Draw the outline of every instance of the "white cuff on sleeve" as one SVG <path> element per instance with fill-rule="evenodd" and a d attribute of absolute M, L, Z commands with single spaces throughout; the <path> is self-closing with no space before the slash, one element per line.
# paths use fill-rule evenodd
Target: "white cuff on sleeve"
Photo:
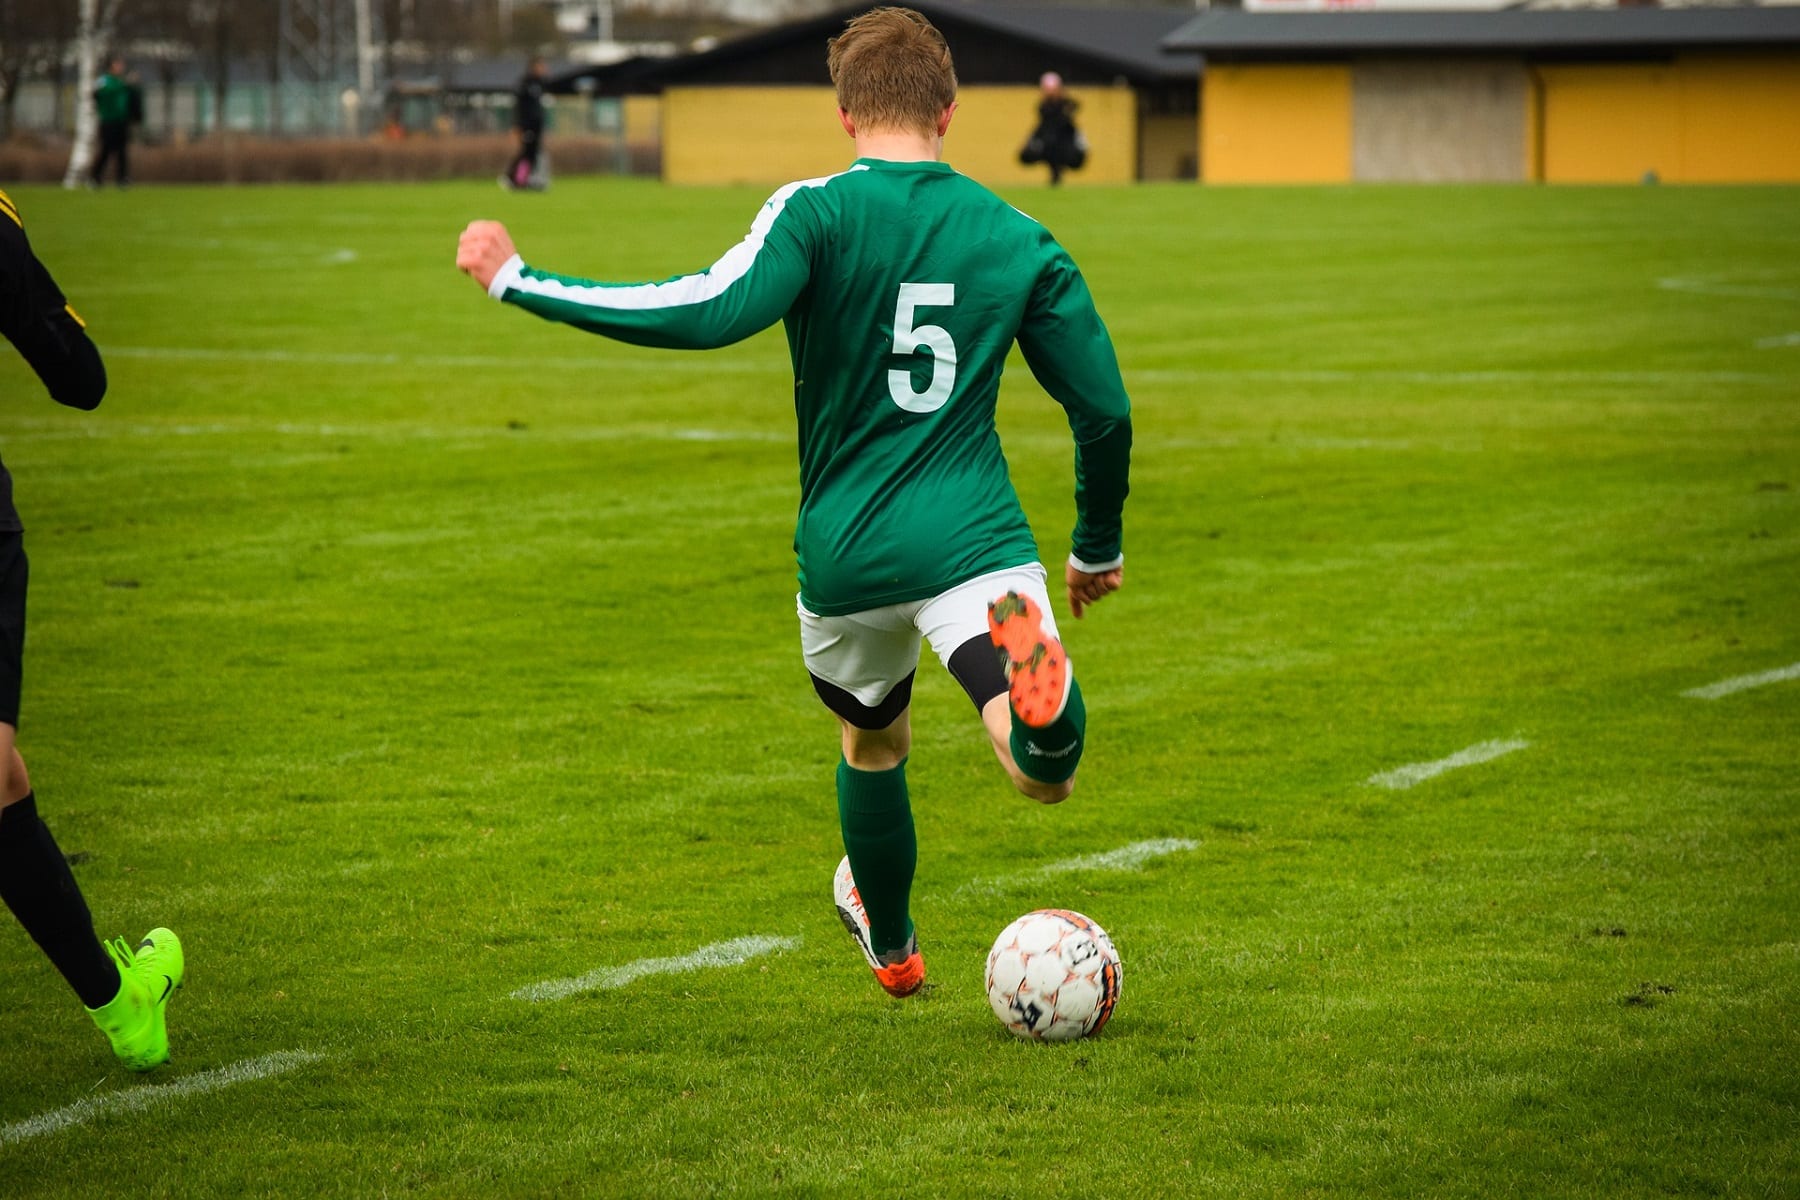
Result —
<path fill-rule="evenodd" d="M 1088 563 L 1071 554 L 1068 560 L 1069 565 L 1082 572 L 1096 575 L 1122 567 L 1124 559 L 1122 553 L 1110 560 L 1099 563 Z"/>
<path fill-rule="evenodd" d="M 508 288 L 516 287 L 522 276 L 523 264 L 521 256 L 515 253 L 498 271 L 488 286 L 488 293 L 494 300 L 502 300 Z"/>

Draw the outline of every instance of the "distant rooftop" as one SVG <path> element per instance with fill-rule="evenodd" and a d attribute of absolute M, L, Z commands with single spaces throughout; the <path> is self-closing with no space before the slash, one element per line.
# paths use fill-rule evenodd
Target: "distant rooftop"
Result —
<path fill-rule="evenodd" d="M 1040 71 L 1056 68 L 1072 79 L 1096 80 L 1124 79 L 1136 84 L 1168 83 L 1197 78 L 1199 55 L 1168 45 L 1165 40 L 1191 18 L 1191 10 L 1175 7 L 1149 8 L 1006 4 L 966 0 L 916 0 L 910 5 L 942 29 L 957 59 L 959 81 L 969 84 L 1034 82 Z M 632 66 L 625 77 L 607 68 L 573 71 L 553 78 L 558 91 L 590 86 L 602 90 L 655 90 L 675 84 L 754 81 L 757 63 L 791 83 L 827 83 L 824 44 L 870 5 L 865 1 L 728 41 L 705 51 L 665 60 L 659 67 Z M 1015 48 L 1016 53 L 998 56 L 983 52 L 997 42 Z"/>
<path fill-rule="evenodd" d="M 1348 53 L 1577 53 L 1666 52 L 1678 49 L 1800 45 L 1800 6 L 1725 7 L 1459 11 L 1362 11 L 1275 13 L 1217 9 L 1193 18 L 1163 42 L 1166 48 L 1198 53 L 1213 61 L 1314 57 Z"/>

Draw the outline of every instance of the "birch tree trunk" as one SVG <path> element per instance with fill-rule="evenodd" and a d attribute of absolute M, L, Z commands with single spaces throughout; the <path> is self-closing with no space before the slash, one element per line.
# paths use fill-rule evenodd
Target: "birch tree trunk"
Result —
<path fill-rule="evenodd" d="M 111 36 L 112 20 L 117 11 L 119 0 L 79 0 L 79 27 L 76 40 L 77 74 L 75 105 L 75 133 L 69 162 L 63 182 L 64 188 L 75 188 L 81 185 L 93 160 L 98 129 L 98 121 L 93 98 L 102 46 Z"/>

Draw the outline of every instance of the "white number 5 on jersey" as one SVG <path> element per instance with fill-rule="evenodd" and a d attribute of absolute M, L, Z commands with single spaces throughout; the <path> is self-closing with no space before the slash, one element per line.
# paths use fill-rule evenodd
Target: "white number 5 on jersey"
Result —
<path fill-rule="evenodd" d="M 942 407 L 950 397 L 956 377 L 957 351 L 951 334 L 941 326 L 926 324 L 914 326 L 915 309 L 919 307 L 949 307 L 955 304 L 955 290 L 952 284 L 904 283 L 900 285 L 894 323 L 893 354 L 910 356 L 921 347 L 929 350 L 933 359 L 932 378 L 924 392 L 913 391 L 911 369 L 893 369 L 888 372 L 888 382 L 893 401 L 904 410 L 916 413 L 930 413 Z"/>

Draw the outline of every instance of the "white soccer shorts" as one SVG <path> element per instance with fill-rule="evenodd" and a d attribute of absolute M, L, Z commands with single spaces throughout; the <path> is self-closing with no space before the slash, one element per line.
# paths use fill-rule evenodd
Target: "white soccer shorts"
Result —
<path fill-rule="evenodd" d="M 1057 637 L 1043 566 L 1036 562 L 978 576 L 928 599 L 912 601 L 839 616 L 821 616 L 811 612 L 796 598 L 804 659 L 809 673 L 850 693 L 860 703 L 873 709 L 916 670 L 923 637 L 948 669 L 952 653 L 971 639 L 989 637 L 988 605 L 1009 591 L 1032 597 L 1044 612 L 1044 630 Z"/>

